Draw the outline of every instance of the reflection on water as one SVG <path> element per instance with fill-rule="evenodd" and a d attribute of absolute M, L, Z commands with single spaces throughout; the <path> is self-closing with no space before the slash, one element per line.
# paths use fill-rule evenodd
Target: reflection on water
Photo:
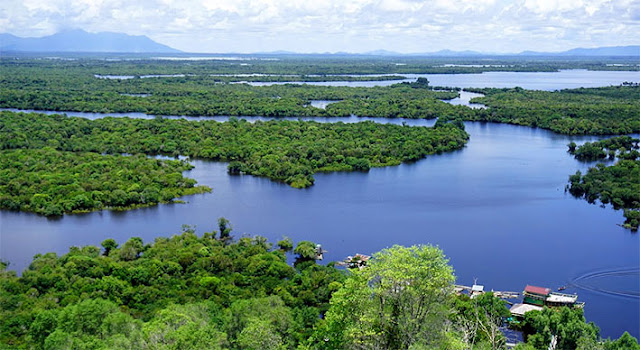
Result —
<path fill-rule="evenodd" d="M 481 88 L 485 87 L 506 88 L 521 87 L 527 89 L 551 91 L 555 90 L 585 87 L 596 87 L 618 85 L 625 81 L 640 81 L 640 71 L 599 71 L 577 70 L 565 70 L 557 72 L 487 72 L 479 74 L 401 74 L 408 79 L 400 81 L 364 81 L 314 82 L 287 82 L 290 83 L 329 86 L 350 86 L 354 87 L 387 86 L 406 81 L 411 82 L 420 77 L 427 78 L 431 86 L 447 86 L 465 88 Z M 258 86 L 281 84 L 287 84 L 282 82 L 251 82 L 247 84 Z"/>
<path fill-rule="evenodd" d="M 310 104 L 313 108 L 314 107 L 322 109 L 326 109 L 327 106 L 334 103 L 340 102 L 340 100 L 310 100 Z"/>
<path fill-rule="evenodd" d="M 441 100 L 448 103 L 455 105 L 462 105 L 467 106 L 474 109 L 484 109 L 488 108 L 484 105 L 479 103 L 471 103 L 470 100 L 474 98 L 483 97 L 483 94 L 464 91 L 459 91 L 459 97 L 449 100 Z"/>
<path fill-rule="evenodd" d="M 566 153 L 566 144 L 572 140 L 579 143 L 599 139 L 595 137 L 569 137 L 538 129 L 491 123 L 465 123 L 471 138 L 467 147 L 460 151 L 432 156 L 418 162 L 392 167 L 376 168 L 367 173 L 337 173 L 315 174 L 316 182 L 311 188 L 300 190 L 263 178 L 251 176 L 228 176 L 225 163 L 192 160 L 195 168 L 184 174 L 212 188 L 212 193 L 186 197 L 187 204 L 169 204 L 123 212 L 106 211 L 79 215 L 68 215 L 56 221 L 32 214 L 0 211 L 0 257 L 11 262 L 13 269 L 23 270 L 34 254 L 50 251 L 65 253 L 71 245 L 98 245 L 108 237 L 122 243 L 132 236 L 138 236 L 148 243 L 157 237 L 178 234 L 183 224 L 195 225 L 199 234 L 216 229 L 216 218 L 224 216 L 233 223 L 235 235 L 260 234 L 275 242 L 285 234 L 296 241 L 309 240 L 320 243 L 330 251 L 325 256 L 326 261 L 339 260 L 355 253 L 369 254 L 394 244 L 434 244 L 443 249 L 454 267 L 459 284 L 472 283 L 475 278 L 488 288 L 520 291 L 527 283 L 555 288 L 569 284 L 568 292 L 576 292 L 586 304 L 586 318 L 601 326 L 603 336 L 619 337 L 624 329 L 638 337 L 640 300 L 618 296 L 587 288 L 595 279 L 578 279 L 578 285 L 572 288 L 570 282 L 586 272 L 638 266 L 640 259 L 639 235 L 617 226 L 623 219 L 621 212 L 597 206 L 572 197 L 563 191 L 568 177 L 578 169 L 585 171 L 589 164 L 579 162 Z M 595 286 L 610 292 L 637 292 L 639 287 L 623 277 L 607 279 L 606 284 Z M 409 125 L 426 125 L 430 121 L 408 120 Z"/>
<path fill-rule="evenodd" d="M 63 254 L 72 245 L 98 245 L 108 237 L 122 243 L 134 235 L 149 243 L 157 237 L 178 234 L 183 224 L 196 225 L 198 234 L 216 229 L 216 218 L 224 216 L 233 223 L 235 235 L 260 234 L 275 242 L 285 234 L 296 241 L 312 240 L 328 248 L 325 260 L 338 260 L 355 253 L 369 254 L 394 244 L 434 244 L 443 249 L 454 267 L 459 284 L 472 283 L 475 278 L 488 289 L 519 290 L 530 284 L 555 288 L 568 284 L 568 292 L 576 292 L 586 304 L 586 318 L 600 325 L 603 337 L 619 337 L 625 329 L 640 338 L 640 304 L 637 271 L 640 264 L 640 236 L 616 225 L 623 221 L 622 212 L 589 204 L 563 192 L 569 176 L 577 170 L 585 171 L 592 163 L 580 163 L 566 153 L 566 143 L 592 141 L 600 138 L 558 135 L 545 130 L 493 123 L 464 123 L 472 138 L 463 150 L 429 157 L 417 162 L 394 167 L 376 168 L 368 172 L 316 174 L 314 187 L 300 190 L 263 178 L 248 176 L 228 176 L 225 163 L 192 160 L 195 168 L 184 174 L 212 188 L 212 193 L 184 197 L 188 204 L 168 204 L 122 212 L 107 211 L 67 216 L 54 220 L 32 214 L 0 211 L 0 259 L 9 261 L 13 270 L 24 270 L 34 254 L 51 251 Z M 527 88 L 534 86 L 549 90 L 581 86 L 608 85 L 617 81 L 640 81 L 640 72 L 604 72 L 571 71 L 558 73 L 491 73 L 468 75 L 448 75 L 444 77 L 428 76 L 433 85 L 461 86 L 455 80 L 475 77 L 474 84 L 489 76 L 492 83 L 512 84 L 513 77 L 524 77 L 516 84 Z M 300 118 L 326 122 L 358 122 L 363 120 L 406 125 L 433 125 L 434 120 L 412 120 L 350 117 L 346 118 Z M 67 113 L 92 119 L 103 118 L 103 114 Z M 141 113 L 110 114 L 140 118 L 155 118 Z M 553 84 L 544 74 L 555 76 L 558 80 Z M 251 116 L 250 121 L 272 119 Z M 224 122 L 227 117 L 207 118 Z M 202 119 L 176 116 L 172 118 Z"/>

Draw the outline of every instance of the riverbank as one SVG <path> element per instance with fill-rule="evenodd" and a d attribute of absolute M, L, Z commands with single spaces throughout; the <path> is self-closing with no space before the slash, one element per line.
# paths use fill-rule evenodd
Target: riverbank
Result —
<path fill-rule="evenodd" d="M 146 241 L 175 233 L 184 224 L 196 226 L 200 232 L 216 228 L 210 217 L 223 216 L 234 222 L 236 232 L 259 232 L 272 241 L 286 235 L 297 241 L 312 240 L 326 247 L 325 261 L 339 260 L 355 251 L 368 254 L 394 244 L 410 245 L 430 242 L 441 247 L 455 266 L 457 279 L 468 282 L 481 275 L 484 285 L 495 285 L 508 290 L 516 290 L 533 281 L 541 285 L 565 285 L 574 278 L 612 267 L 634 267 L 640 257 L 640 243 L 637 235 L 617 226 L 621 218 L 620 213 L 609 209 L 602 209 L 564 193 L 567 176 L 579 169 L 585 172 L 590 165 L 576 160 L 565 152 L 570 141 L 580 143 L 600 139 L 592 136 L 569 137 L 543 130 L 504 124 L 469 122 L 464 127 L 471 137 L 468 145 L 462 150 L 395 167 L 375 168 L 367 172 L 315 174 L 315 186 L 301 192 L 265 178 L 249 176 L 228 176 L 227 164 L 197 160 L 190 161 L 195 167 L 184 175 L 216 189 L 212 194 L 189 196 L 185 205 L 162 205 L 125 212 L 101 212 L 66 216 L 58 220 L 51 220 L 31 214 L 0 211 L 1 238 L 0 253 L 3 259 L 11 262 L 10 269 L 23 271 L 34 254 L 46 251 L 64 253 L 70 245 L 98 245 L 107 237 L 122 242 L 133 236 L 140 236 Z M 601 325 L 603 336 L 619 337 L 623 330 L 640 329 L 637 312 L 640 301 L 594 291 L 582 291 L 584 287 L 614 291 L 637 290 L 639 275 L 600 275 L 581 281 L 580 297 L 588 306 L 586 318 Z M 434 121 L 408 120 L 407 125 L 428 125 Z M 539 260 L 539 251 L 545 251 L 546 260 Z M 401 120 L 383 120 L 400 124 Z M 509 249 L 523 245 L 527 249 Z"/>

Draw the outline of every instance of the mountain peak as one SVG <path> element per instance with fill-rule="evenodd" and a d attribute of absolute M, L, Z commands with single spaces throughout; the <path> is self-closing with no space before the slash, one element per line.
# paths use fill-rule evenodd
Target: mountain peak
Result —
<path fill-rule="evenodd" d="M 6 36 L 11 40 L 4 40 L 0 41 L 0 51 L 37 52 L 94 52 L 127 53 L 178 53 L 180 51 L 158 43 L 143 35 L 135 36 L 119 33 L 108 32 L 90 33 L 77 28 L 64 30 L 52 35 L 38 38 L 21 38 L 13 36 Z"/>

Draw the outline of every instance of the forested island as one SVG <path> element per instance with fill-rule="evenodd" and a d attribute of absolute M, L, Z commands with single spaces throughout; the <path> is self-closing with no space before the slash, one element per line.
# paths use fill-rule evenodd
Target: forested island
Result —
<path fill-rule="evenodd" d="M 211 72 L 231 69 L 228 63 L 190 64 L 152 61 L 135 64 L 129 62 L 73 61 L 41 61 L 1 60 L 0 65 L 0 107 L 5 108 L 106 113 L 120 113 L 135 112 L 151 115 L 302 117 L 347 117 L 352 116 L 389 118 L 432 119 L 436 118 L 507 123 L 548 129 L 558 133 L 576 135 L 626 134 L 640 132 L 640 86 L 630 83 L 612 87 L 571 89 L 551 92 L 508 88 L 503 89 L 489 88 L 465 90 L 486 94 L 472 101 L 488 105 L 488 109 L 474 109 L 442 102 L 459 96 L 456 88 L 434 89 L 424 77 L 415 82 L 406 82 L 384 87 L 347 87 L 294 84 L 255 86 L 233 83 L 244 80 L 279 81 L 301 78 L 293 73 L 278 76 L 280 63 L 236 67 L 235 75 L 222 76 Z M 350 77 L 325 73 L 315 76 L 304 75 L 309 80 L 342 80 Z M 312 100 L 336 100 L 324 109 L 313 107 Z M 121 79 L 103 79 L 95 77 L 107 75 L 115 78 L 122 73 Z M 357 76 L 352 79 L 370 80 L 377 77 Z M 349 69 L 353 63 L 344 63 L 339 69 Z M 386 70 L 374 65 L 379 75 Z M 324 67 L 323 62 L 316 62 L 315 68 Z M 283 67 L 296 62 L 286 61 Z M 383 80 L 395 77 L 384 75 Z"/>
<path fill-rule="evenodd" d="M 458 97 L 457 91 L 434 91 L 428 88 L 416 89 L 399 83 L 391 87 L 346 87 L 299 85 L 292 84 L 268 86 L 252 86 L 244 84 L 221 83 L 219 76 L 194 76 L 170 77 L 166 76 L 140 79 L 99 79 L 80 65 L 65 67 L 40 63 L 31 65 L 22 64 L 0 65 L 0 107 L 43 110 L 91 112 L 107 113 L 138 112 L 153 115 L 297 117 L 347 117 L 351 115 L 390 118 L 432 119 L 444 115 L 463 117 L 465 113 L 471 113 L 469 109 L 461 106 L 453 106 L 439 100 Z M 310 105 L 310 100 L 339 100 L 325 109 L 316 108 Z M 268 80 L 274 77 L 253 77 Z M 244 76 L 237 80 L 247 80 Z"/>
<path fill-rule="evenodd" d="M 570 89 L 550 92 L 544 91 L 525 90 L 521 88 L 507 88 L 503 89 L 489 88 L 464 90 L 485 94 L 485 97 L 476 98 L 471 101 L 481 103 L 490 107 L 486 110 L 478 111 L 470 120 L 497 122 L 544 128 L 562 134 L 577 135 L 588 134 L 592 135 L 625 134 L 640 132 L 640 86 L 629 85 L 611 86 L 612 87 Z"/>
<path fill-rule="evenodd" d="M 60 56 L 45 55 L 41 57 L 19 55 L 15 57 L 6 56 L 0 59 L 0 65 L 40 66 L 45 65 L 67 69 L 71 68 L 80 69 L 85 74 L 142 76 L 147 75 L 234 75 L 245 74 L 314 76 L 349 75 L 353 76 L 362 75 L 445 74 L 479 74 L 485 72 L 555 72 L 568 69 L 578 69 L 616 71 L 638 71 L 637 60 L 632 57 L 612 57 L 605 59 L 574 58 L 561 60 L 542 57 L 494 57 L 489 60 L 481 58 L 447 57 L 386 57 L 364 56 L 288 55 L 209 55 L 185 57 L 161 57 L 145 55 L 122 55 L 118 56 L 95 54 L 68 54 Z"/>
<path fill-rule="evenodd" d="M 568 191 L 576 197 L 583 197 L 592 204 L 598 200 L 604 205 L 611 203 L 614 209 L 624 209 L 625 222 L 624 227 L 637 231 L 640 224 L 640 178 L 640 155 L 638 144 L 640 140 L 626 136 L 622 136 L 584 144 L 578 147 L 573 143 L 568 145 L 570 151 L 577 159 L 590 160 L 596 160 L 607 157 L 611 159 L 619 158 L 619 162 L 608 166 L 602 163 L 590 168 L 584 176 L 580 171 L 569 177 Z"/>
<path fill-rule="evenodd" d="M 194 187 L 195 181 L 183 178 L 180 172 L 190 168 L 185 162 L 118 156 L 123 154 L 183 156 L 229 162 L 229 173 L 263 176 L 300 188 L 312 186 L 315 172 L 344 171 L 367 171 L 372 167 L 389 166 L 420 159 L 429 155 L 463 148 L 469 137 L 461 123 L 437 123 L 434 128 L 385 125 L 369 122 L 348 124 L 293 121 L 274 121 L 250 123 L 244 120 L 231 120 L 227 122 L 173 120 L 160 118 L 149 120 L 122 118 L 108 118 L 93 120 L 55 115 L 51 116 L 2 111 L 0 115 L 0 208 L 32 211 L 47 215 L 59 215 L 63 212 L 98 210 L 104 207 L 124 208 L 169 201 L 179 196 L 207 191 L 206 187 Z"/>
<path fill-rule="evenodd" d="M 177 201 L 183 196 L 212 190 L 184 176 L 191 158 L 228 162 L 228 174 L 262 176 L 300 189 L 313 186 L 315 172 L 366 171 L 373 167 L 392 166 L 463 148 L 469 140 L 463 121 L 499 122 L 547 129 L 564 134 L 626 134 L 640 131 L 640 92 L 638 84 L 547 92 L 520 89 L 467 89 L 487 95 L 478 100 L 489 108 L 476 110 L 443 102 L 458 97 L 458 88 L 436 88 L 425 78 L 384 87 L 339 87 L 296 84 L 253 86 L 242 82 L 398 80 L 411 73 L 478 73 L 494 71 L 554 71 L 565 68 L 638 70 L 636 66 L 613 67 L 601 63 L 492 60 L 491 64 L 459 58 L 453 66 L 444 61 L 405 58 L 395 63 L 388 60 L 261 59 L 182 62 L 125 58 L 113 60 L 74 58 L 67 60 L 21 58 L 0 60 L 0 108 L 106 113 L 137 112 L 151 115 L 232 116 L 226 123 L 207 120 L 105 118 L 94 120 L 64 116 L 0 111 L 0 209 L 19 210 L 50 216 L 106 209 L 123 210 Z M 234 238 L 228 220 L 220 218 L 217 231 L 197 235 L 191 226 L 171 238 L 159 237 L 152 244 L 135 237 L 121 243 L 109 238 L 97 246 L 73 247 L 61 257 L 53 253 L 38 254 L 20 277 L 0 262 L 0 347 L 32 349 L 375 349 L 504 349 L 506 340 L 500 329 L 509 314 L 504 302 L 487 293 L 475 299 L 453 293 L 454 271 L 440 249 L 429 246 L 393 247 L 375 254 L 366 268 L 352 271 L 316 263 L 318 248 L 310 241 L 295 243 L 285 238 L 274 245 L 261 236 Z M 618 159 L 616 165 L 601 165 L 570 177 L 569 191 L 574 195 L 625 209 L 626 227 L 636 230 L 640 221 L 640 182 L 637 139 L 618 137 L 569 148 L 579 160 Z M 526 340 L 515 349 L 547 349 L 554 337 L 560 349 L 640 349 L 637 341 L 626 332 L 617 340 L 601 339 L 596 325 L 587 323 L 581 309 L 548 309 L 530 312 L 512 327 L 523 332 Z M 353 124 L 282 120 L 277 117 L 351 117 L 438 119 L 433 128 L 363 122 Z M 277 119 L 252 123 L 233 116 L 262 116 Z M 314 99 L 338 101 L 322 109 L 311 106 Z"/>
<path fill-rule="evenodd" d="M 170 238 L 160 237 L 148 244 L 135 236 L 121 244 L 110 238 L 102 242 L 102 249 L 96 246 L 74 247 L 61 257 L 54 253 L 38 254 L 19 278 L 4 262 L 0 265 L 0 343 L 9 348 L 24 349 L 346 349 L 374 348 L 395 349 L 504 349 L 506 340 L 499 328 L 508 312 L 504 302 L 488 292 L 474 299 L 453 292 L 453 269 L 441 250 L 432 246 L 392 247 L 376 253 L 365 268 L 346 271 L 330 265 L 316 264 L 316 245 L 308 240 L 295 243 L 286 237 L 274 245 L 261 236 L 233 238 L 230 222 L 220 217 L 217 230 L 198 236 L 190 226 L 183 226 L 183 232 Z M 640 349 L 638 342 L 626 332 L 617 340 L 601 340 L 596 325 L 586 323 L 581 309 L 565 309 L 532 311 L 516 326 L 525 332 L 526 343 L 518 344 L 517 349 L 546 349 L 554 335 L 560 349 Z M 294 266 L 287 264 L 287 256 L 294 253 Z"/>
<path fill-rule="evenodd" d="M 122 210 L 168 202 L 185 195 L 209 192 L 212 190 L 205 186 L 195 186 L 196 180 L 182 177 L 182 172 L 193 168 L 185 161 L 152 159 L 142 155 L 136 156 L 104 155 L 98 153 L 58 151 L 50 147 L 39 149 L 20 149 L 0 151 L 0 209 L 28 211 L 49 216 L 59 216 L 65 213 L 74 213 L 105 209 Z"/>

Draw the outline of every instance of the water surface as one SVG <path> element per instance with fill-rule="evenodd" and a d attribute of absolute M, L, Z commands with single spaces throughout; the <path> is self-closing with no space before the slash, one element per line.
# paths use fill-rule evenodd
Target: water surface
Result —
<path fill-rule="evenodd" d="M 214 189 L 212 193 L 185 197 L 189 204 L 170 204 L 124 212 L 107 211 L 50 219 L 32 214 L 0 211 L 0 258 L 11 262 L 11 269 L 21 270 L 27 267 L 33 255 L 49 251 L 65 253 L 71 245 L 99 244 L 108 237 L 122 243 L 132 236 L 141 236 L 147 243 L 158 237 L 178 233 L 183 224 L 196 225 L 198 233 L 216 229 L 216 218 L 223 216 L 232 221 L 235 235 L 260 234 L 275 242 L 285 234 L 296 241 L 311 240 L 320 243 L 330 252 L 325 255 L 326 260 L 338 260 L 355 253 L 369 254 L 394 244 L 435 244 L 447 254 L 461 284 L 472 284 L 475 277 L 486 289 L 521 291 L 527 283 L 554 288 L 568 284 L 567 292 L 577 293 L 586 304 L 586 318 L 598 324 L 604 337 L 619 337 L 625 330 L 640 338 L 640 236 L 618 226 L 623 221 L 622 212 L 589 204 L 564 192 L 569 175 L 579 169 L 584 172 L 590 164 L 578 162 L 566 153 L 566 144 L 572 140 L 578 143 L 598 139 L 594 137 L 568 137 L 539 129 L 491 123 L 465 123 L 472 139 L 463 150 L 430 157 L 411 164 L 374 169 L 367 173 L 341 173 L 315 174 L 316 182 L 310 189 L 300 190 L 264 178 L 226 175 L 226 164 L 194 160 L 195 168 L 185 174 Z M 619 84 L 623 81 L 640 81 L 640 72 L 563 71 L 558 73 L 492 73 L 460 75 L 426 75 L 433 85 L 456 86 L 519 86 L 546 90 Z M 434 121 L 350 117 L 346 118 L 300 118 L 328 122 L 358 122 L 363 120 L 408 125 L 432 125 Z M 104 114 L 67 112 L 71 117 L 104 118 Z M 109 115 L 154 118 L 139 112 Z M 386 82 L 353 82 L 360 84 L 390 84 Z M 173 116 L 173 118 L 203 119 L 199 117 Z M 272 119 L 253 116 L 250 121 Z M 229 117 L 209 117 L 223 122 Z M 346 82 L 329 82 L 338 86 Z M 468 94 L 457 100 L 462 103 Z"/>
<path fill-rule="evenodd" d="M 420 77 L 427 78 L 432 86 L 443 86 L 467 88 L 476 88 L 489 87 L 504 88 L 521 87 L 526 89 L 554 91 L 552 90 L 586 87 L 596 87 L 614 85 L 619 85 L 625 81 L 640 82 L 640 71 L 600 71 L 578 70 L 564 70 L 557 72 L 486 72 L 479 74 L 401 74 L 408 79 L 404 80 L 374 81 L 344 81 L 322 82 L 287 82 L 291 83 L 328 86 L 349 86 L 356 87 L 387 86 L 405 81 L 410 82 Z M 283 82 L 250 82 L 249 85 L 260 86 L 279 84 L 287 84 Z"/>
<path fill-rule="evenodd" d="M 232 221 L 236 237 L 245 233 L 263 235 L 274 241 L 286 235 L 297 241 L 310 240 L 320 243 L 330 252 L 325 255 L 327 260 L 338 260 L 355 253 L 369 254 L 394 244 L 433 244 L 443 248 L 454 268 L 460 284 L 471 284 L 475 278 L 488 289 L 521 291 L 526 284 L 556 287 L 570 284 L 569 292 L 577 292 L 587 304 L 586 316 L 601 327 L 604 336 L 618 337 L 625 329 L 638 337 L 640 304 L 638 298 L 617 295 L 606 291 L 638 291 L 638 267 L 640 259 L 640 243 L 637 235 L 616 225 L 623 221 L 621 212 L 575 199 L 564 192 L 567 177 L 578 169 L 585 170 L 588 164 L 578 162 L 566 153 L 566 144 L 572 140 L 580 142 L 596 138 L 572 138 L 537 129 L 489 123 L 465 123 L 472 137 L 467 147 L 459 151 L 430 157 L 412 164 L 374 169 L 367 173 L 340 173 L 316 174 L 316 184 L 309 189 L 299 190 L 264 178 L 226 175 L 226 164 L 196 160 L 187 175 L 214 189 L 212 193 L 186 197 L 188 204 L 162 205 L 125 212 L 102 212 L 65 216 L 61 219 L 50 219 L 32 214 L 0 211 L 0 254 L 14 269 L 23 270 L 34 254 L 49 251 L 65 253 L 71 245 L 100 244 L 105 238 L 113 238 L 122 243 L 132 236 L 141 236 L 146 243 L 157 237 L 178 233 L 183 224 L 196 225 L 199 233 L 215 229 L 217 218 L 223 216 Z M 607 275 L 598 278 L 578 278 L 602 270 L 626 270 L 632 272 L 618 277 Z M 427 125 L 429 121 L 410 121 L 410 125 Z M 572 288 L 570 283 L 577 279 L 582 288 Z"/>

